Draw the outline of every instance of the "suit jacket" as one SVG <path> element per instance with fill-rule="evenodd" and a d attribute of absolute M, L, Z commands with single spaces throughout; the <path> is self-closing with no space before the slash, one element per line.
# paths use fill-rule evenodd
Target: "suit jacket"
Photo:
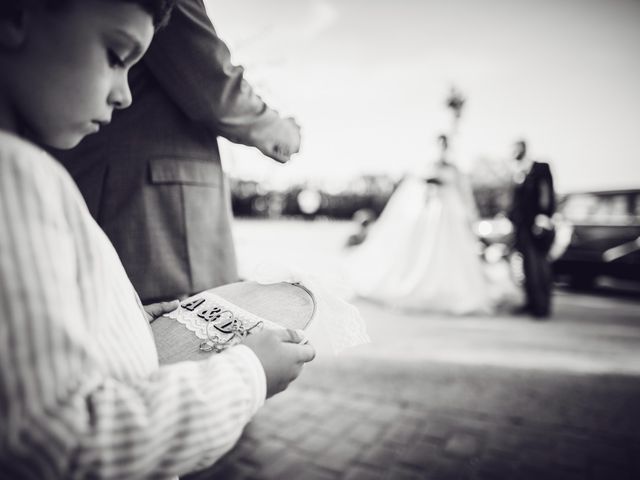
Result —
<path fill-rule="evenodd" d="M 512 209 L 509 216 L 514 225 L 517 239 L 521 241 L 525 238 L 533 238 L 541 249 L 548 250 L 553 240 L 553 233 L 534 238 L 532 231 L 536 216 L 542 214 L 551 217 L 555 212 L 555 196 L 551 172 L 548 163 L 534 162 L 529 172 L 521 182 L 514 185 Z"/>
<path fill-rule="evenodd" d="M 176 297 L 237 280 L 236 259 L 230 225 L 230 198 L 220 160 L 216 136 L 221 135 L 234 142 L 257 147 L 272 158 L 283 162 L 299 149 L 299 130 L 289 121 L 284 120 L 255 94 L 243 77 L 243 68 L 231 65 L 229 49 L 218 37 L 208 17 L 202 0 L 179 0 L 168 26 L 158 32 L 143 60 L 130 70 L 129 81 L 134 101 L 130 108 L 115 113 L 112 123 L 95 135 L 89 136 L 74 151 L 53 153 L 69 170 L 84 196 L 91 212 L 113 243 L 139 295 L 145 302 Z"/>

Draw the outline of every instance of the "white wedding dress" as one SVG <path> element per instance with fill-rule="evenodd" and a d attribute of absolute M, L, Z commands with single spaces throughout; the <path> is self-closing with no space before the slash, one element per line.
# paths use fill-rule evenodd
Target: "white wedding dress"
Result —
<path fill-rule="evenodd" d="M 401 309 L 444 312 L 456 314 L 489 313 L 492 303 L 480 256 L 480 245 L 471 228 L 477 212 L 469 185 L 456 167 L 448 163 L 439 162 L 429 184 L 424 177 L 410 176 L 403 179 L 364 242 L 347 255 L 347 274 L 359 296 Z"/>

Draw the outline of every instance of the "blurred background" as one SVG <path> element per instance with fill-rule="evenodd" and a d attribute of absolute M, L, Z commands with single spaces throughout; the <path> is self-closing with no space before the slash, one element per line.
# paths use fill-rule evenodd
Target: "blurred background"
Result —
<path fill-rule="evenodd" d="M 447 2 L 417 0 L 387 1 L 275 0 L 267 3 L 256 0 L 206 0 L 208 11 L 221 37 L 230 45 L 234 62 L 246 67 L 246 76 L 265 100 L 283 113 L 295 116 L 303 128 L 302 150 L 287 166 L 275 164 L 253 149 L 221 141 L 225 166 L 230 178 L 235 217 L 328 219 L 364 221 L 375 220 L 404 175 L 421 173 L 438 159 L 437 135 L 452 132 L 453 117 L 446 103 L 455 87 L 466 101 L 451 142 L 450 157 L 470 178 L 482 223 L 478 225 L 478 234 L 492 243 L 510 230 L 502 218 L 510 202 L 510 173 L 508 165 L 514 140 L 526 138 L 531 158 L 550 163 L 560 206 L 557 219 L 562 223 L 561 244 L 572 238 L 584 260 L 593 263 L 595 256 L 621 244 L 630 249 L 640 234 L 640 167 L 636 158 L 640 149 L 640 4 L 634 0 L 581 0 L 553 1 L 459 0 Z M 593 285 L 596 271 L 613 271 L 613 276 L 640 279 L 638 255 L 627 253 L 618 263 L 632 263 L 634 272 L 617 272 L 627 266 L 575 266 L 560 262 L 555 270 L 568 275 L 573 284 Z M 570 276 L 575 267 L 583 278 L 578 281 Z"/>
<path fill-rule="evenodd" d="M 595 0 L 538 1 L 522 0 L 457 0 L 450 2 L 422 0 L 384 1 L 275 0 L 267 3 L 256 0 L 207 0 L 208 10 L 222 38 L 230 45 L 234 61 L 246 67 L 246 76 L 268 102 L 299 119 L 305 134 L 302 153 L 285 169 L 273 168 L 267 160 L 244 161 L 255 154 L 251 150 L 233 147 L 229 159 L 232 175 L 261 181 L 271 188 L 298 182 L 314 182 L 335 190 L 362 175 L 384 175 L 395 179 L 437 157 L 436 135 L 449 129 L 451 118 L 443 103 L 453 84 L 467 97 L 455 150 L 459 166 L 469 172 L 477 162 L 505 159 L 515 138 L 528 138 L 532 155 L 552 162 L 559 191 L 637 187 L 640 176 L 636 156 L 640 142 L 637 132 L 640 119 L 640 58 L 638 54 L 640 6 L 636 0 L 614 0 L 605 3 Z"/>
<path fill-rule="evenodd" d="M 347 250 L 362 242 L 405 175 L 420 175 L 438 159 L 437 135 L 451 135 L 450 157 L 469 178 L 479 215 L 474 227 L 485 263 L 501 261 L 514 229 L 505 215 L 512 197 L 510 162 L 514 140 L 527 139 L 531 158 L 550 163 L 557 193 L 556 240 L 552 250 L 556 283 L 553 317 L 547 322 L 536 322 L 506 310 L 488 317 L 399 312 L 362 300 L 354 301 L 368 323 L 373 343 L 336 358 L 318 358 L 286 394 L 271 400 L 246 431 L 238 447 L 205 478 L 459 478 L 480 479 L 527 478 L 640 478 L 640 381 L 640 69 L 640 3 L 636 0 L 451 0 L 443 3 L 432 0 L 206 0 L 207 9 L 220 36 L 230 45 L 234 63 L 244 65 L 247 78 L 269 105 L 296 118 L 302 127 L 302 151 L 287 165 L 278 165 L 251 149 L 220 140 L 233 201 L 234 227 L 241 270 L 246 273 L 267 257 L 328 276 L 340 271 Z M 448 104 L 454 88 L 465 102 L 457 125 Z M 518 272 L 511 272 L 519 288 Z"/>

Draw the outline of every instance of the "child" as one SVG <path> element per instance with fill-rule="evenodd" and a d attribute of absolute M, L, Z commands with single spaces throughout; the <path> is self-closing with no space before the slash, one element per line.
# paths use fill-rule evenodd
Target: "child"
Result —
<path fill-rule="evenodd" d="M 233 446 L 245 425 L 267 397 L 283 390 L 315 352 L 309 345 L 298 345 L 287 332 L 264 331 L 248 337 L 244 344 L 198 362 L 185 362 L 159 368 L 157 354 L 148 322 L 150 317 L 174 308 L 175 304 L 156 305 L 144 311 L 110 242 L 90 216 L 77 189 L 65 170 L 30 141 L 57 148 L 71 148 L 110 120 L 113 109 L 125 108 L 132 102 L 126 78 L 129 69 L 144 53 L 171 3 L 166 0 L 14 0 L 0 4 L 0 376 L 0 478 L 168 478 L 210 465 Z"/>

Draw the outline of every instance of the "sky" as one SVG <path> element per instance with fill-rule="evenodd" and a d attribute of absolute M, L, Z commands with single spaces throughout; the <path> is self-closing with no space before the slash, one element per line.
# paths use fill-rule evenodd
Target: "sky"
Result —
<path fill-rule="evenodd" d="M 232 175 L 256 179 L 272 185 L 309 181 L 337 183 L 361 174 L 387 173 L 396 177 L 408 172 L 420 172 L 437 158 L 437 135 L 452 131 L 452 115 L 444 103 L 453 84 L 462 92 L 466 100 L 451 152 L 461 169 L 470 171 L 477 159 L 508 160 L 515 139 L 526 138 L 532 158 L 550 162 L 559 191 L 640 187 L 640 0 L 204 0 L 218 34 L 231 47 L 233 63 L 244 66 L 247 79 L 272 108 L 295 117 L 302 127 L 302 150 L 288 165 L 279 165 L 261 156 L 256 150 L 223 142 L 222 148 L 225 164 Z"/>

